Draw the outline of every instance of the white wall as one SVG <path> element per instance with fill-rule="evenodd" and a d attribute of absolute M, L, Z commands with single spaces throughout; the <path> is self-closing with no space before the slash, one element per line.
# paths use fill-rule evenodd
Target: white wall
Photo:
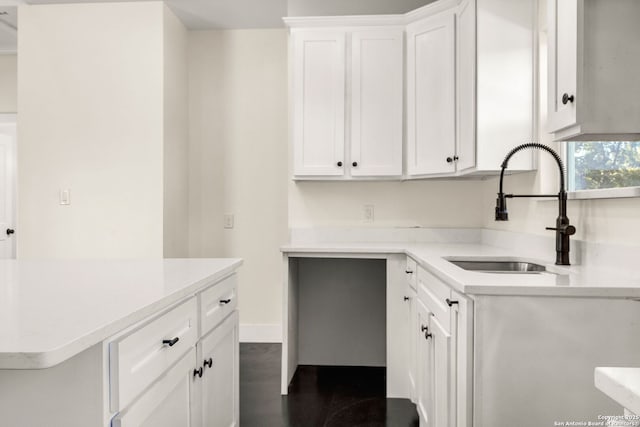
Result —
<path fill-rule="evenodd" d="M 164 11 L 164 162 L 164 204 L 163 221 L 164 258 L 187 257 L 189 252 L 188 241 L 189 237 L 188 226 L 189 217 L 188 168 L 188 69 L 187 65 L 188 39 L 188 33 L 185 27 L 169 8 L 165 6 Z"/>
<path fill-rule="evenodd" d="M 637 225 L 640 212 L 640 198 L 621 199 L 575 200 L 568 202 L 568 217 L 578 230 L 574 238 L 594 242 L 637 246 L 640 238 L 640 229 Z M 545 227 L 554 226 L 558 211 L 557 200 L 514 199 L 508 200 L 509 222 L 494 222 L 494 210 L 496 194 L 498 190 L 498 179 L 492 179 L 485 182 L 484 195 L 483 226 L 488 228 L 554 236 L 553 232 L 545 230 Z M 558 168 L 553 158 L 546 153 L 539 153 L 539 172 L 507 177 L 505 181 L 505 191 L 514 194 L 548 193 L 557 193 L 559 186 Z M 546 1 L 541 0 L 539 14 L 540 30 L 539 97 L 539 142 L 549 145 L 560 152 L 563 143 L 554 143 L 546 130 L 547 106 L 546 17 Z"/>
<path fill-rule="evenodd" d="M 288 16 L 314 16 L 339 15 L 387 14 L 404 13 L 425 5 L 434 1 L 434 0 L 339 0 L 289 0 L 287 4 Z"/>
<path fill-rule="evenodd" d="M 190 256 L 238 256 L 245 260 L 239 274 L 239 298 L 241 323 L 279 332 L 281 313 L 282 258 L 278 248 L 287 241 L 287 32 L 281 29 L 257 30 L 198 31 L 189 33 L 190 187 Z M 226 212 L 235 215 L 234 229 L 223 229 L 223 216 Z"/>
<path fill-rule="evenodd" d="M 0 54 L 0 113 L 13 113 L 17 112 L 17 56 L 13 54 Z"/>
<path fill-rule="evenodd" d="M 18 98 L 18 172 L 19 194 L 17 235 L 18 258 L 118 257 L 162 257 L 163 250 L 163 4 L 158 2 L 136 3 L 107 3 L 21 6 L 19 14 Z M 58 193 L 62 187 L 71 189 L 71 206 L 59 206 Z"/>

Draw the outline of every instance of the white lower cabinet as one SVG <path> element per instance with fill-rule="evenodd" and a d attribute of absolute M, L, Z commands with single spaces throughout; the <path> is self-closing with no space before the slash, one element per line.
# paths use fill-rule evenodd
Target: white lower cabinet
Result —
<path fill-rule="evenodd" d="M 416 361 L 417 365 L 417 405 L 421 427 L 471 427 L 471 405 L 472 399 L 470 373 L 472 329 L 470 313 L 472 305 L 468 299 L 452 290 L 425 269 L 418 268 L 418 285 L 417 318 L 415 334 L 417 341 Z"/>
<path fill-rule="evenodd" d="M 238 313 L 235 309 L 236 299 L 236 275 L 232 275 L 164 313 L 111 339 L 108 345 L 110 365 L 109 371 L 110 407 L 115 414 L 110 424 L 114 427 L 230 427 L 238 425 L 239 413 L 239 358 Z"/>
<path fill-rule="evenodd" d="M 433 349 L 431 345 L 429 331 L 429 322 L 431 314 L 422 302 L 418 300 L 417 307 L 417 314 L 418 326 L 416 334 L 418 335 L 417 344 L 417 407 L 420 418 L 421 426 L 430 426 L 434 425 L 431 419 L 433 408 Z"/>
<path fill-rule="evenodd" d="M 201 340 L 197 349 L 203 370 L 202 378 L 198 378 L 197 393 L 195 405 L 198 409 L 197 419 L 203 427 L 230 427 L 238 425 L 239 415 L 239 368 L 238 333 L 238 314 L 234 311 L 222 324 Z"/>
<path fill-rule="evenodd" d="M 112 424 L 115 427 L 173 427 L 182 426 L 189 427 L 194 426 L 191 411 L 191 395 L 193 388 L 193 367 L 196 361 L 195 354 L 195 349 L 191 349 L 183 358 L 127 409 L 117 415 Z"/>

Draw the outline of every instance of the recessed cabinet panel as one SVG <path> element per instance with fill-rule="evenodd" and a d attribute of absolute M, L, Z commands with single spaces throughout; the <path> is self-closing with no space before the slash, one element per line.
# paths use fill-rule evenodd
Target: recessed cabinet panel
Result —
<path fill-rule="evenodd" d="M 352 176 L 398 176 L 402 174 L 403 96 L 403 31 L 399 29 L 384 29 L 380 30 L 360 31 L 352 33 L 351 132 L 351 159 L 350 170 Z"/>
<path fill-rule="evenodd" d="M 195 352 L 193 349 L 185 356 L 136 401 L 128 408 L 117 415 L 112 422 L 113 427 L 190 427 L 195 425 L 192 420 L 190 400 L 193 380 L 192 370 L 195 363 Z"/>
<path fill-rule="evenodd" d="M 435 317 L 431 317 L 430 330 L 432 334 L 433 344 L 433 364 L 434 368 L 433 377 L 434 390 L 433 399 L 433 412 L 434 426 L 448 426 L 450 418 L 451 354 L 451 335 L 443 328 Z"/>
<path fill-rule="evenodd" d="M 417 307 L 417 316 L 418 324 L 416 325 L 417 345 L 417 408 L 421 421 L 425 421 L 426 425 L 431 426 L 435 425 L 432 419 L 434 386 L 433 379 L 434 370 L 433 359 L 433 346 L 431 345 L 432 337 L 429 331 L 431 314 L 422 302 L 418 300 Z"/>
<path fill-rule="evenodd" d="M 476 44 L 476 0 L 468 0 L 460 4 L 457 15 L 457 47 L 456 51 L 457 57 L 457 140 L 456 153 L 458 157 L 456 163 L 457 171 L 461 172 L 476 166 Z"/>
<path fill-rule="evenodd" d="M 455 172 L 455 97 L 455 16 L 452 10 L 411 25 L 407 28 L 408 58 L 408 75 L 407 86 L 408 108 L 408 150 L 407 173 L 412 175 L 445 174 Z"/>
<path fill-rule="evenodd" d="M 345 79 L 345 33 L 336 31 L 311 31 L 294 33 L 293 38 L 293 102 L 294 174 L 301 176 L 339 176 L 344 174 Z"/>
<path fill-rule="evenodd" d="M 239 364 L 238 341 L 238 316 L 236 311 L 209 335 L 202 340 L 201 345 L 203 373 L 201 380 L 202 401 L 201 402 L 203 426 L 212 427 L 231 427 L 239 425 L 239 378 L 238 374 Z"/>
<path fill-rule="evenodd" d="M 578 20 L 579 14 L 582 10 L 582 0 L 550 0 L 548 4 L 549 10 L 549 23 L 552 24 L 549 30 L 549 72 L 548 76 L 549 92 L 549 130 L 553 132 L 576 124 L 577 119 L 576 112 L 576 100 L 579 95 L 577 82 L 578 70 Z"/>

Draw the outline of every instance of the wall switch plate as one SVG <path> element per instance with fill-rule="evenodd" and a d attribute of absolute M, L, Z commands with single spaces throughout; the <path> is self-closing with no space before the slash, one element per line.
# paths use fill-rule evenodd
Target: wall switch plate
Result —
<path fill-rule="evenodd" d="M 234 215 L 232 214 L 224 214 L 224 228 L 227 229 L 233 229 L 234 227 Z"/>
<path fill-rule="evenodd" d="M 62 205 L 70 205 L 70 189 L 61 189 L 59 193 L 59 204 Z"/>
<path fill-rule="evenodd" d="M 364 222 L 369 223 L 375 222 L 374 221 L 374 205 L 364 205 L 363 208 L 363 212 Z"/>

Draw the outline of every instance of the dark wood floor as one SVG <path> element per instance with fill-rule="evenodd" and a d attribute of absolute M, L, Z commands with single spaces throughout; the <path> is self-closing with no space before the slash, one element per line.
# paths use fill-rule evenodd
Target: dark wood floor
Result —
<path fill-rule="evenodd" d="M 322 367 L 306 366 L 299 367 L 290 387 L 288 396 L 280 396 L 280 344 L 240 344 L 240 426 L 245 427 L 257 426 L 264 427 L 294 426 L 299 427 L 348 427 L 365 426 L 369 427 L 388 426 L 399 427 L 418 426 L 418 416 L 414 405 L 407 399 L 385 399 L 385 368 Z"/>

